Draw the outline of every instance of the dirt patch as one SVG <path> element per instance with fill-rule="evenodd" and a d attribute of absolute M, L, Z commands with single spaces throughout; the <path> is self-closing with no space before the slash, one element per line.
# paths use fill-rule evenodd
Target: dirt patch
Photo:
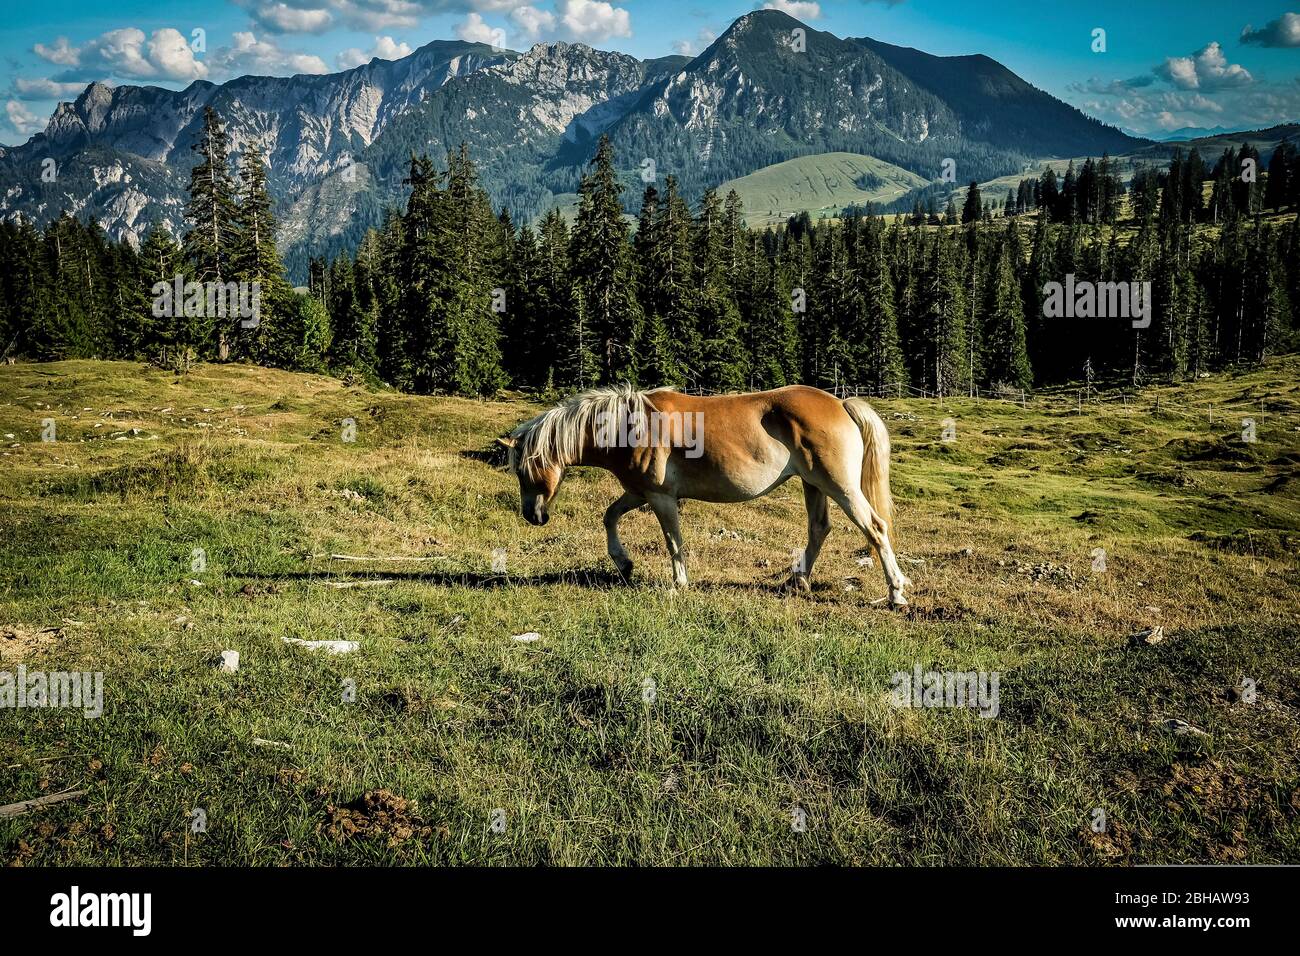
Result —
<path fill-rule="evenodd" d="M 1116 862 L 1128 859 L 1132 853 L 1132 838 L 1127 828 L 1117 820 L 1108 820 L 1104 828 L 1099 832 L 1095 831 L 1089 826 L 1080 830 L 1080 837 L 1089 856 L 1100 862 Z"/>
<path fill-rule="evenodd" d="M 0 660 L 7 661 L 21 660 L 45 646 L 53 643 L 62 635 L 62 628 L 54 627 L 31 630 L 19 624 L 0 625 Z"/>
<path fill-rule="evenodd" d="M 428 838 L 434 833 L 433 828 L 422 821 L 417 813 L 417 804 L 383 789 L 366 792 L 357 799 L 343 806 L 328 805 L 327 820 L 322 826 L 326 835 L 339 842 L 358 837 L 384 838 L 390 848 L 413 838 Z"/>
<path fill-rule="evenodd" d="M 907 606 L 905 613 L 908 620 L 926 622 L 955 622 L 967 619 L 970 615 L 969 610 L 959 604 L 926 606 L 914 604 Z"/>

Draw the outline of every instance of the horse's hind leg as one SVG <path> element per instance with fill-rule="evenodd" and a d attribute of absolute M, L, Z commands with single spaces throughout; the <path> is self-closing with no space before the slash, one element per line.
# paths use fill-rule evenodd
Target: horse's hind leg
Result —
<path fill-rule="evenodd" d="M 672 563 L 674 587 L 685 588 L 688 583 L 678 511 L 678 499 L 674 496 L 655 495 L 647 498 L 660 523 Z"/>
<path fill-rule="evenodd" d="M 623 515 L 645 503 L 645 498 L 632 492 L 627 492 L 614 502 L 607 510 L 604 517 L 604 525 L 607 535 L 608 552 L 624 580 L 630 579 L 633 571 L 633 565 L 622 544 L 618 534 L 618 524 Z"/>
<path fill-rule="evenodd" d="M 903 589 L 908 580 L 899 567 L 887 534 L 885 523 L 873 509 L 860 488 L 851 486 L 847 489 L 837 488 L 828 492 L 866 537 L 878 556 L 889 590 L 889 599 L 892 606 L 899 607 L 907 605 Z"/>
<path fill-rule="evenodd" d="M 830 527 L 830 522 L 827 496 L 823 491 L 804 480 L 803 485 L 807 517 L 808 541 L 805 550 L 796 557 L 792 571 L 791 584 L 805 591 L 811 591 L 810 578 L 813 567 Z"/>

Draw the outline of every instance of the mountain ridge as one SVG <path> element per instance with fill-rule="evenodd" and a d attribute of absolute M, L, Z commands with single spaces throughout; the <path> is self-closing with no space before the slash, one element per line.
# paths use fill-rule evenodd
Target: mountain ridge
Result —
<path fill-rule="evenodd" d="M 1062 146 L 1065 156 L 1113 151 L 1146 143 L 1090 118 L 1033 86 L 984 54 L 944 58 L 866 38 L 842 38 L 807 26 L 782 12 L 766 10 L 744 14 L 697 56 L 647 59 L 563 41 L 537 44 L 522 53 L 462 41 L 434 40 L 399 60 L 379 60 L 324 76 L 238 77 L 220 85 L 198 80 L 179 92 L 145 86 L 90 84 L 74 102 L 59 104 L 45 131 L 0 154 L 0 218 L 23 214 L 41 223 L 65 208 L 100 219 L 111 235 L 139 240 L 154 219 L 180 233 L 193 143 L 206 106 L 217 108 L 229 131 L 233 158 L 254 138 L 269 152 L 269 184 L 282 220 L 286 262 L 300 274 L 308 257 L 344 249 L 381 220 L 385 206 L 402 202 L 405 166 L 412 152 L 429 152 L 437 161 L 447 149 L 465 140 L 493 201 L 519 219 L 530 218 L 576 189 L 598 134 L 609 133 L 624 173 L 626 203 L 635 205 L 644 159 L 653 160 L 659 177 L 673 172 L 690 198 L 718 184 L 799 156 L 831 151 L 868 155 L 933 180 L 947 157 L 956 159 L 960 178 L 991 178 Z M 39 176 L 44 159 L 55 159 L 59 179 L 47 183 Z"/>

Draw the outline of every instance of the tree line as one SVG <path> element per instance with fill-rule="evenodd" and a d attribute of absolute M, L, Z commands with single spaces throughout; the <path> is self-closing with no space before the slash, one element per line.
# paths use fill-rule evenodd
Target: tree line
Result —
<path fill-rule="evenodd" d="M 1292 318 L 1300 296 L 1300 224 L 1261 214 L 1297 208 L 1296 151 L 1282 147 L 1256 181 L 1218 179 L 1250 154 L 1230 150 L 1213 170 L 1177 152 L 1166 170 L 1139 169 L 1127 191 L 1108 157 L 1067 171 L 1059 189 L 1054 172 L 1021 183 L 998 205 L 982 198 L 972 182 L 960 214 L 886 217 L 864 208 L 818 222 L 803 214 L 772 230 L 749 229 L 739 196 L 708 191 L 692 207 L 674 177 L 645 185 L 635 216 L 629 214 L 610 141 L 602 139 L 581 181 L 572 221 L 556 210 L 521 226 L 493 207 L 465 145 L 449 151 L 441 167 L 424 155 L 408 161 L 406 208 L 388 210 L 381 226 L 367 231 L 353 252 L 311 262 L 306 293 L 290 288 L 277 255 L 263 156 L 250 146 L 232 175 L 219 116 L 209 110 L 190 187 L 189 228 L 179 241 L 155 226 L 137 250 L 66 214 L 39 231 L 26 221 L 0 223 L 0 349 L 40 359 L 70 357 L 241 360 L 290 369 L 325 371 L 423 393 L 491 395 L 508 386 L 554 393 L 616 382 L 722 391 L 766 388 L 796 383 L 894 393 L 908 387 L 940 395 L 1022 388 L 1098 375 L 1134 382 L 1195 376 L 1211 369 L 1254 363 L 1294 345 Z M 263 313 L 253 329 L 211 315 L 155 315 L 150 290 L 180 272 L 196 281 L 258 281 Z M 1138 328 L 1129 316 L 1069 319 L 1044 315 L 1044 288 L 1069 277 L 1072 283 L 1149 283 L 1150 323 Z"/>

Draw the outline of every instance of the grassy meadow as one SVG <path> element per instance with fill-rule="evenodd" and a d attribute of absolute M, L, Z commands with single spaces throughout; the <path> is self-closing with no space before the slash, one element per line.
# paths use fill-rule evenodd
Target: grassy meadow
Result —
<path fill-rule="evenodd" d="M 0 820 L 0 862 L 11 865 L 120 864 L 975 864 L 1300 863 L 1300 573 L 1300 360 L 1290 356 L 1255 372 L 1078 405 L 1072 393 L 1018 401 L 876 401 L 893 435 L 898 550 L 914 583 L 906 612 L 887 611 L 879 568 L 862 566 L 864 540 L 838 511 L 807 596 L 780 587 L 806 532 L 798 481 L 746 506 L 684 505 L 691 588 L 672 592 L 663 540 L 651 514 L 628 514 L 621 535 L 637 567 L 631 586 L 618 583 L 606 554 L 600 515 L 619 492 L 608 474 L 574 469 L 542 529 L 519 518 L 517 484 L 496 465 L 492 438 L 537 411 L 536 404 L 408 396 L 252 366 L 200 366 L 185 377 L 138 364 L 83 361 L 0 366 L 0 669 L 103 671 L 104 716 L 53 709 L 0 709 L 0 805 L 78 790 L 83 795 Z M 999 714 L 892 705 L 890 675 L 916 667 L 1000 674 Z M 358 641 L 357 652 L 333 657 L 281 639 Z M 241 653 L 236 674 L 213 667 L 223 649 Z M 1242 441 L 1242 417 L 1255 418 L 1257 442 Z M 43 419 L 54 419 L 55 441 L 42 441 Z M 1164 640 L 1134 638 L 1159 624 Z M 950 417 L 956 441 L 939 440 Z"/>
<path fill-rule="evenodd" d="M 903 196 L 910 190 L 928 184 L 921 176 L 868 155 L 844 152 L 831 152 L 800 157 L 764 167 L 748 175 L 730 180 L 716 188 L 720 197 L 735 189 L 747 211 L 746 221 L 753 228 L 783 224 L 791 217 L 807 210 L 814 220 L 824 217 L 836 218 L 850 205 L 887 204 Z"/>

